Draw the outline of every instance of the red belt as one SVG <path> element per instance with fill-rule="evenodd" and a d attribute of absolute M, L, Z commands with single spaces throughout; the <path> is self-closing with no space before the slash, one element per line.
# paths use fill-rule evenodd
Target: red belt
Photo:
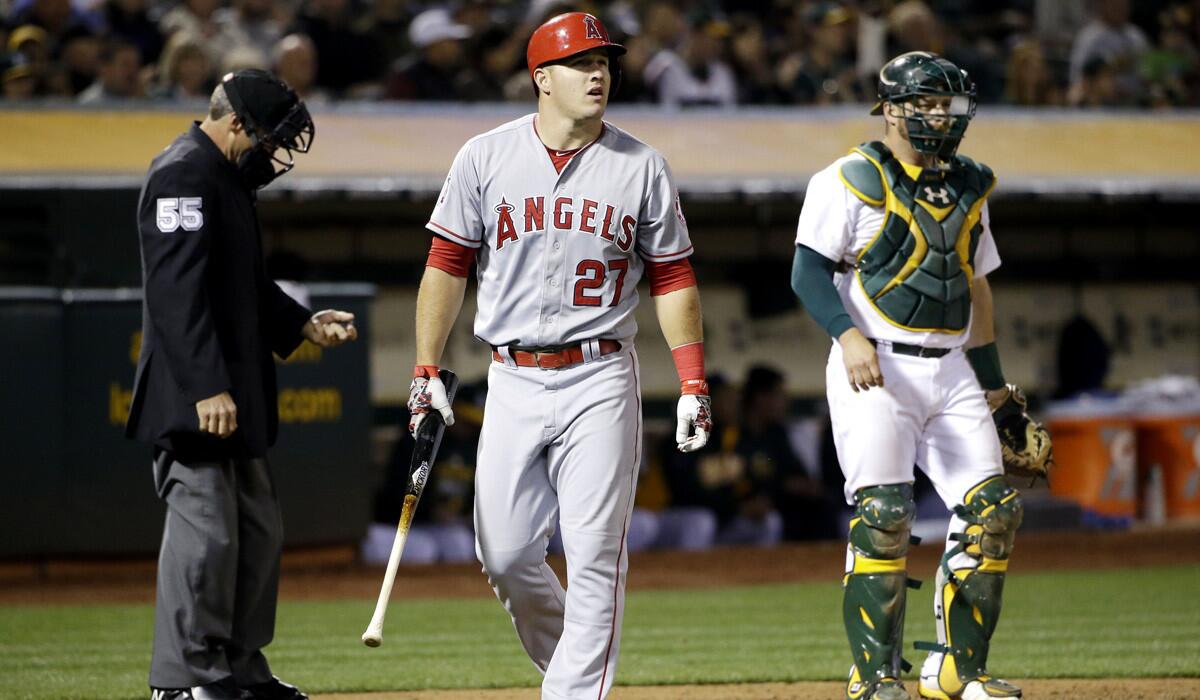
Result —
<path fill-rule="evenodd" d="M 585 357 L 582 345 L 575 345 L 555 351 L 530 351 L 511 349 L 510 353 L 517 366 L 524 367 L 539 367 L 545 369 L 559 369 L 584 362 Z M 600 357 L 616 352 L 621 349 L 621 345 L 618 341 L 604 339 L 598 341 Z M 504 362 L 503 356 L 493 348 L 492 358 L 497 362 Z"/>

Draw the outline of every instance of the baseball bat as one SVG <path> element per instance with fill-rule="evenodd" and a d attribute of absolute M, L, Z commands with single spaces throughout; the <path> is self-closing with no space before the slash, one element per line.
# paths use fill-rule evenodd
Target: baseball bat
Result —
<path fill-rule="evenodd" d="M 413 518 L 436 456 L 445 428 L 441 414 L 431 410 L 418 429 L 410 462 L 410 474 L 404 494 L 402 510 L 378 600 L 371 620 L 361 639 L 367 647 L 377 647 L 382 645 L 383 626 L 388 604 L 396 575 Z M 446 389 L 447 397 L 452 406 L 459 381 L 454 372 L 442 368 L 438 374 Z"/>

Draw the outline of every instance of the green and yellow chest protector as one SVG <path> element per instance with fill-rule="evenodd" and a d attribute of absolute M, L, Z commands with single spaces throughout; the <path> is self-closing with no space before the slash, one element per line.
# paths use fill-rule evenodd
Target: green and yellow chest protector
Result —
<path fill-rule="evenodd" d="M 868 142 L 853 150 L 866 158 L 847 161 L 840 169 L 841 180 L 855 196 L 870 206 L 885 208 L 885 217 L 880 230 L 857 257 L 856 275 L 867 298 L 889 323 L 908 330 L 926 332 L 963 333 L 970 319 L 974 258 L 982 228 L 980 221 L 982 208 L 996 181 L 991 169 L 960 155 L 954 157 L 948 170 L 924 169 L 899 162 L 882 142 Z"/>

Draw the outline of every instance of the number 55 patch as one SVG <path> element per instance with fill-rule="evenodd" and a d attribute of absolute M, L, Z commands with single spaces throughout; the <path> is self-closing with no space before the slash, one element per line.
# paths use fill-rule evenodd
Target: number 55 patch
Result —
<path fill-rule="evenodd" d="M 196 231 L 203 227 L 202 197 L 184 197 L 182 198 L 160 198 L 156 200 L 156 221 L 158 229 L 164 233 L 173 233 L 181 228 L 185 231 Z"/>

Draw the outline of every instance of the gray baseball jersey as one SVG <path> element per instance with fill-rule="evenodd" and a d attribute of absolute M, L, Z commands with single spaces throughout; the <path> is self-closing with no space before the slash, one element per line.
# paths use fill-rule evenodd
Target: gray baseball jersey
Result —
<path fill-rule="evenodd" d="M 661 154 L 626 132 L 606 123 L 598 139 L 579 151 L 559 174 L 538 136 L 532 113 L 469 140 L 457 154 L 427 227 L 435 233 L 461 245 L 477 248 L 478 306 L 474 330 L 478 339 L 495 346 L 549 347 L 596 338 L 627 340 L 637 331 L 633 311 L 638 302 L 637 286 L 647 261 L 668 262 L 688 257 L 693 249 L 669 168 Z"/>

